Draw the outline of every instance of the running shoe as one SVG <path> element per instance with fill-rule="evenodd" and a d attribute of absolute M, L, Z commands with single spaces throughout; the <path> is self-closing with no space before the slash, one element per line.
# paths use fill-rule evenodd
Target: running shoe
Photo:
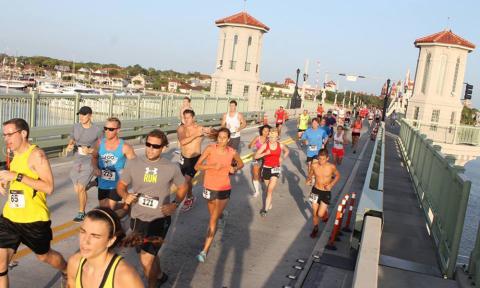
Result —
<path fill-rule="evenodd" d="M 73 221 L 78 223 L 83 221 L 85 217 L 86 213 L 85 215 L 85 212 L 78 212 L 77 216 L 73 219 Z"/>
<path fill-rule="evenodd" d="M 198 257 L 196 257 L 199 262 L 204 263 L 206 259 L 207 254 L 205 253 L 207 252 L 202 251 L 196 256 Z"/>
<path fill-rule="evenodd" d="M 192 207 L 193 209 L 193 204 L 195 200 L 195 196 L 194 198 L 193 194 L 191 198 L 186 198 L 184 201 L 183 207 L 182 208 L 182 212 L 186 212 L 190 210 Z"/>
<path fill-rule="evenodd" d="M 267 215 L 267 211 L 262 209 L 260 212 L 260 214 L 263 218 L 264 217 Z"/>
<path fill-rule="evenodd" d="M 314 226 L 314 227 L 310 235 L 311 238 L 316 238 L 318 234 L 318 226 Z"/>
<path fill-rule="evenodd" d="M 162 277 L 157 279 L 156 288 L 160 287 L 168 281 L 168 276 L 167 274 L 163 272 L 162 275 Z"/>

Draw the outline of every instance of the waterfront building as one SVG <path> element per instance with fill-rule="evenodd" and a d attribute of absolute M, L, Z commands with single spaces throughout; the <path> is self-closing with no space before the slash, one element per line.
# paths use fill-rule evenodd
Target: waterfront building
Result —
<path fill-rule="evenodd" d="M 260 78 L 260 63 L 263 44 L 263 35 L 268 32 L 270 28 L 244 11 L 234 15 L 220 19 L 215 22 L 220 29 L 219 34 L 215 71 L 212 75 L 211 94 L 212 97 L 221 97 L 244 98 L 248 99 L 248 111 L 260 110 L 260 91 L 261 87 Z"/>

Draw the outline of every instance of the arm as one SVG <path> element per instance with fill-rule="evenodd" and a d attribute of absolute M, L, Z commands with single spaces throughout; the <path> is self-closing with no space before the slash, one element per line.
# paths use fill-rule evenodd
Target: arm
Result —
<path fill-rule="evenodd" d="M 74 147 L 74 146 L 76 142 L 74 138 L 74 130 L 73 128 L 69 138 L 66 149 L 65 150 L 67 153 L 73 151 Z"/>
<path fill-rule="evenodd" d="M 226 112 L 222 117 L 221 123 L 221 127 L 226 127 Z"/>
<path fill-rule="evenodd" d="M 312 162 L 311 166 L 308 172 L 308 175 L 306 180 L 306 184 L 309 185 L 310 185 L 310 184 L 312 180 L 313 175 L 314 177 L 314 168 L 318 165 L 317 163 L 319 162 Z"/>
<path fill-rule="evenodd" d="M 256 138 L 255 136 L 249 144 L 248 143 L 248 148 L 251 149 L 257 140 L 260 136 L 256 136 Z"/>
<path fill-rule="evenodd" d="M 29 158 L 30 163 L 32 163 L 32 170 L 38 174 L 39 178 L 35 180 L 27 176 L 23 176 L 22 182 L 36 190 L 44 192 L 49 195 L 53 194 L 54 183 L 53 176 L 50 164 L 44 151 L 39 148 L 35 148 Z"/>
<path fill-rule="evenodd" d="M 123 153 L 128 160 L 134 159 L 136 156 L 135 152 L 132 146 L 126 143 L 124 143 L 123 149 Z"/>
<path fill-rule="evenodd" d="M 127 205 L 129 205 L 137 201 L 137 196 L 133 193 L 128 193 L 128 184 L 127 184 L 121 180 L 117 182 L 117 193 L 124 201 Z"/>
<path fill-rule="evenodd" d="M 125 288 L 144 288 L 143 282 L 136 270 L 125 261 L 127 260 L 122 260 L 124 261 L 120 261 L 115 274 L 114 287 Z M 68 286 L 71 287 L 76 287 L 74 286 Z"/>
<path fill-rule="evenodd" d="M 331 190 L 337 183 L 340 179 L 340 174 L 339 172 L 334 165 L 332 165 L 333 167 L 332 169 L 334 170 L 332 174 L 334 175 L 334 179 L 332 176 L 333 179 L 331 183 L 327 185 L 324 187 L 329 190 L 327 191 L 331 191 Z"/>
<path fill-rule="evenodd" d="M 237 164 L 236 167 L 231 167 L 230 171 L 231 173 L 235 173 L 237 171 L 241 170 L 244 166 L 244 164 L 238 152 L 235 152 L 234 157 L 233 157 Z"/>
<path fill-rule="evenodd" d="M 197 127 L 196 133 L 191 136 L 187 136 L 186 129 L 185 130 L 184 126 L 179 126 L 177 130 L 177 133 L 178 139 L 181 145 L 186 145 L 190 143 L 197 138 L 203 136 L 203 131 L 201 126 Z"/>
<path fill-rule="evenodd" d="M 244 129 L 245 127 L 246 129 L 247 124 L 244 117 L 242 113 L 239 113 L 240 126 L 239 131 Z"/>
<path fill-rule="evenodd" d="M 255 159 L 259 159 L 265 156 L 266 155 L 270 154 L 270 151 L 264 151 L 266 150 L 266 146 L 267 146 L 265 142 L 257 151 L 254 156 Z"/>
<path fill-rule="evenodd" d="M 77 253 L 73 255 L 68 259 L 67 270 L 67 287 L 75 287 L 75 285 L 76 275 L 81 257 L 81 256 L 79 252 L 77 252 Z"/>
<path fill-rule="evenodd" d="M 98 155 L 99 148 L 99 144 L 97 141 L 97 143 L 93 149 L 92 155 L 92 159 L 91 161 L 94 173 L 96 176 L 100 176 L 101 174 L 101 172 L 99 168 L 98 163 L 99 153 Z"/>

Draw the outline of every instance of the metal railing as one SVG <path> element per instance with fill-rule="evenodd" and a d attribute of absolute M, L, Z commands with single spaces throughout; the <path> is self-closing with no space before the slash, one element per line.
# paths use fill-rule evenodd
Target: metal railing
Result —
<path fill-rule="evenodd" d="M 385 130 L 384 123 L 382 123 L 378 130 L 373 149 L 359 201 L 355 217 L 354 231 L 351 243 L 351 248 L 358 249 L 360 240 L 362 236 L 362 231 L 364 223 L 364 218 L 368 215 L 372 215 L 378 217 L 383 217 L 383 199 L 385 159 Z"/>
<path fill-rule="evenodd" d="M 467 126 L 461 125 L 440 125 L 434 122 L 423 122 L 416 120 L 411 120 L 407 120 L 407 122 L 420 131 L 420 133 L 425 134 L 427 137 L 435 142 L 441 143 L 452 144 L 461 144 L 472 145 L 476 146 L 480 145 L 480 127 Z"/>
<path fill-rule="evenodd" d="M 33 127 L 30 131 L 30 138 L 31 142 L 37 145 L 46 151 L 50 155 L 54 156 L 62 153 L 68 141 L 69 136 L 72 131 L 72 123 L 65 125 L 61 125 L 45 127 Z M 120 136 L 125 139 L 140 138 L 146 135 L 153 129 L 158 128 L 167 133 L 175 133 L 179 123 L 178 117 L 163 117 L 163 118 L 132 120 L 122 120 L 122 126 Z M 207 126 L 216 126 L 220 125 L 223 113 L 218 114 L 209 114 L 196 116 L 197 123 Z M 263 120 L 263 112 L 245 112 L 244 117 L 248 124 L 252 122 L 258 123 Z M 2 152 L 0 155 L 0 162 L 5 162 L 6 150 L 4 142 L 0 140 L 0 149 Z M 103 122 L 96 125 L 102 128 Z"/>
<path fill-rule="evenodd" d="M 428 227 L 433 237 L 438 253 L 443 274 L 449 278 L 453 277 L 457 260 L 462 232 L 471 184 L 453 165 L 454 159 L 448 159 L 440 152 L 441 147 L 433 144 L 432 139 L 427 139 L 427 135 L 421 134 L 421 130 L 402 119 L 400 122 L 401 126 L 400 135 L 400 145 L 402 153 L 413 181 L 416 192 L 425 214 Z"/>
<path fill-rule="evenodd" d="M 468 273 L 473 281 L 472 285 L 475 285 L 480 284 L 480 224 L 477 233 L 475 245 L 471 252 L 469 262 L 468 269 Z"/>

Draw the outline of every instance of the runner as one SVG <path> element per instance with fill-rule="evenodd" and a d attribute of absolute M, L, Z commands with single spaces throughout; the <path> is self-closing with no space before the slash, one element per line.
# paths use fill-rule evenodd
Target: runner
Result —
<path fill-rule="evenodd" d="M 254 188 L 254 192 L 253 197 L 257 197 L 261 190 L 260 177 L 261 175 L 262 159 L 258 159 L 258 160 L 254 158 L 252 161 L 252 178 Z M 259 128 L 259 135 L 254 138 L 250 143 L 248 147 L 253 150 L 254 154 L 268 139 L 268 135 L 272 126 L 264 125 Z"/>
<path fill-rule="evenodd" d="M 352 145 L 353 153 L 355 154 L 356 152 L 356 148 L 361 134 L 362 124 L 362 118 L 359 114 L 356 119 L 352 124 L 351 126 L 352 130 Z"/>
<path fill-rule="evenodd" d="M 180 160 L 179 161 L 181 171 L 184 176 L 188 188 L 187 195 L 182 208 L 183 213 L 189 210 L 193 207 L 193 205 L 195 198 L 192 192 L 192 181 L 196 173 L 194 167 L 200 157 L 202 140 L 204 135 L 211 132 L 211 128 L 206 128 L 200 125 L 195 122 L 195 114 L 193 110 L 187 109 L 183 112 L 184 125 L 178 126 L 177 131 L 178 141 L 181 148 Z"/>
<path fill-rule="evenodd" d="M 319 230 L 319 216 L 325 223 L 328 219 L 327 212 L 331 197 L 331 191 L 335 185 L 340 179 L 340 174 L 335 165 L 328 162 L 329 158 L 327 149 L 323 149 L 319 151 L 318 160 L 313 163 L 307 179 L 307 185 L 310 185 L 313 176 L 315 176 L 315 182 L 310 195 L 309 199 L 312 205 L 312 210 L 313 229 L 310 235 L 311 238 L 316 238 Z"/>
<path fill-rule="evenodd" d="M 344 127 L 347 131 L 348 130 L 351 124 L 351 111 L 347 111 L 346 113 Z"/>
<path fill-rule="evenodd" d="M 281 173 L 281 167 L 283 160 L 287 158 L 289 153 L 287 146 L 279 142 L 279 133 L 276 128 L 272 128 L 269 133 L 268 141 L 259 148 L 255 154 L 255 159 L 263 158 L 262 177 L 265 182 L 267 189 L 267 193 L 265 201 L 265 204 L 260 212 L 261 217 L 265 217 L 268 211 L 272 209 L 272 195 L 276 185 L 279 177 Z M 283 157 L 281 156 L 283 151 Z"/>
<path fill-rule="evenodd" d="M 46 201 L 47 195 L 53 194 L 54 184 L 53 176 L 50 165 L 44 151 L 28 141 L 29 131 L 29 125 L 24 119 L 14 118 L 3 123 L 3 135 L 5 144 L 14 154 L 8 170 L 0 171 L 0 193 L 8 198 L 3 209 L 3 213 L 0 218 L 0 287 L 9 287 L 8 266 L 20 244 L 24 244 L 36 254 L 37 259 L 61 271 L 65 278 L 67 265 L 62 255 L 50 248 L 52 237 L 50 214 Z"/>
<path fill-rule="evenodd" d="M 338 111 L 338 125 L 342 125 L 343 126 L 345 122 L 345 110 L 343 106 L 344 105 L 340 105 Z"/>
<path fill-rule="evenodd" d="M 229 129 L 231 134 L 230 135 L 230 139 L 228 145 L 236 150 L 240 154 L 240 131 L 246 127 L 246 122 L 242 113 L 236 111 L 237 107 L 237 103 L 235 100 L 231 100 L 229 106 L 229 112 L 223 115 L 221 123 L 221 127 L 225 127 Z"/>
<path fill-rule="evenodd" d="M 113 252 L 113 249 L 121 242 L 125 235 L 119 219 L 115 213 L 111 209 L 99 207 L 88 212 L 80 228 L 79 239 L 80 251 L 69 258 L 68 265 L 68 287 L 74 287 L 78 288 L 87 287 L 117 288 L 144 287 L 142 280 L 136 270 L 125 261 L 123 257 Z"/>
<path fill-rule="evenodd" d="M 322 104 L 320 102 L 317 107 L 317 118 L 321 119 L 323 117 L 324 109 Z"/>
<path fill-rule="evenodd" d="M 238 153 L 232 148 L 227 146 L 229 141 L 230 131 L 226 128 L 221 128 L 218 132 L 217 143 L 211 144 L 206 148 L 194 168 L 199 171 L 205 171 L 204 180 L 204 188 L 203 197 L 208 201 L 207 203 L 210 216 L 208 232 L 203 249 L 196 257 L 199 262 L 205 262 L 207 254 L 215 236 L 218 220 L 221 216 L 227 204 L 231 191 L 231 185 L 229 175 L 243 168 L 244 165 Z M 236 166 L 231 165 L 234 159 L 236 162 Z"/>
<path fill-rule="evenodd" d="M 275 114 L 276 124 L 276 128 L 278 129 L 279 137 L 281 134 L 282 127 L 286 120 L 288 116 L 287 117 L 287 112 L 288 111 L 284 110 L 283 106 L 280 106 L 278 110 L 276 110 Z"/>
<path fill-rule="evenodd" d="M 328 135 L 330 138 L 333 137 L 334 127 L 336 124 L 337 123 L 335 115 L 332 115 L 332 111 L 329 110 L 327 113 L 326 124 L 329 128 L 329 132 Z"/>
<path fill-rule="evenodd" d="M 396 111 L 394 110 L 391 115 L 391 117 L 390 121 L 391 127 L 395 127 L 396 123 L 397 115 Z"/>
<path fill-rule="evenodd" d="M 369 127 L 373 126 L 372 125 L 372 124 L 374 117 L 374 110 L 375 109 L 371 108 L 368 113 L 368 119 Z"/>
<path fill-rule="evenodd" d="M 298 131 L 298 135 L 297 136 L 299 141 L 301 139 L 302 135 L 307 128 L 308 128 L 308 124 L 310 119 L 310 117 L 308 114 L 308 110 L 304 110 L 302 114 L 300 114 L 298 121 L 298 126 L 297 124 Z"/>
<path fill-rule="evenodd" d="M 107 207 L 115 211 L 117 203 L 123 199 L 117 194 L 116 188 L 121 173 L 125 165 L 126 159 L 131 159 L 135 158 L 135 153 L 132 147 L 123 140 L 119 138 L 119 134 L 121 126 L 121 121 L 115 117 L 110 117 L 107 120 L 103 129 L 106 136 L 97 142 L 92 153 L 92 164 L 98 183 L 98 198 L 100 207 Z"/>
<path fill-rule="evenodd" d="M 344 145 L 348 144 L 348 141 L 346 137 L 346 134 L 343 127 L 343 126 L 338 125 L 340 126 L 337 126 L 337 131 L 334 136 L 333 139 L 333 145 L 332 149 L 333 161 L 337 165 L 341 165 L 345 152 Z"/>
<path fill-rule="evenodd" d="M 146 140 L 145 155 L 139 156 L 127 162 L 117 186 L 117 192 L 124 199 L 126 204 L 131 205 L 131 218 L 130 227 L 134 233 L 141 234 L 146 238 L 157 237 L 165 238 L 171 222 L 171 216 L 185 197 L 187 190 L 187 185 L 178 165 L 160 156 L 168 146 L 168 140 L 164 132 L 156 129 L 148 134 Z M 148 288 L 157 287 L 166 282 L 169 277 L 160 269 L 160 261 L 156 256 L 161 247 L 161 243 L 153 243 L 149 242 L 142 245 L 135 250 L 140 254 L 140 260 L 144 274 L 148 280 Z M 177 188 L 174 202 L 170 202 L 171 187 L 173 183 Z M 132 193 L 126 190 L 130 184 Z"/>
<path fill-rule="evenodd" d="M 311 128 L 308 128 L 302 136 L 303 141 L 306 146 L 307 164 L 307 176 L 311 169 L 311 165 L 314 159 L 316 159 L 319 151 L 324 148 L 328 138 L 328 136 L 323 128 L 319 128 L 319 121 L 317 117 L 312 120 Z"/>
<path fill-rule="evenodd" d="M 75 192 L 77 193 L 79 204 L 79 211 L 73 221 L 78 222 L 84 221 L 85 213 L 85 209 L 87 201 L 87 196 L 86 187 L 93 178 L 92 154 L 94 150 L 94 146 L 100 137 L 101 134 L 99 128 L 92 124 L 92 109 L 87 106 L 82 106 L 78 112 L 79 118 L 79 123 L 74 124 L 66 150 L 68 152 L 72 151 L 76 145 L 78 149 L 70 174 L 70 177 L 73 183 Z"/>
<path fill-rule="evenodd" d="M 184 111 L 188 109 L 193 111 L 193 109 L 191 106 L 191 99 L 188 97 L 184 97 L 181 107 L 180 106 L 179 117 L 181 122 L 180 125 L 185 124 L 184 113 Z"/>

